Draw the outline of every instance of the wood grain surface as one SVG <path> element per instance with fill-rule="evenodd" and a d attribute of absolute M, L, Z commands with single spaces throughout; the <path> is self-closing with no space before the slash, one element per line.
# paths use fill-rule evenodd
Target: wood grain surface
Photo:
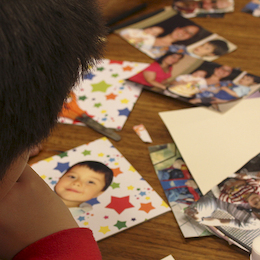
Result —
<path fill-rule="evenodd" d="M 202 260 L 221 260 L 225 259 L 234 260 L 240 259 L 244 260 L 249 259 L 249 254 L 234 246 L 230 246 L 227 242 L 214 236 L 210 237 L 184 239 L 172 213 L 169 212 L 165 214 L 98 242 L 104 260 L 141 260 L 148 259 L 159 260 L 170 254 L 177 260 L 189 260 L 193 259 Z M 122 140 L 118 142 L 111 141 L 115 146 L 159 194 L 166 202 L 167 200 L 153 168 L 148 152 L 148 146 L 173 142 L 171 137 L 159 116 L 158 112 L 179 109 L 183 109 L 190 106 L 179 101 L 144 90 L 141 95 L 121 132 Z M 193 21 L 211 32 L 217 33 L 237 45 L 238 49 L 234 52 L 223 56 L 214 62 L 232 66 L 256 75 L 260 75 L 259 67 L 260 55 L 260 19 L 239 11 L 249 1 L 245 0 L 235 0 L 235 12 L 226 15 L 222 18 L 192 18 Z M 56 128 L 48 139 L 43 144 L 43 150 L 35 157 L 30 159 L 29 164 L 33 163 L 59 153 L 58 151 L 64 151 L 100 138 L 101 135 L 86 127 L 71 125 L 58 124 Z M 148 7 L 137 14 L 134 14 L 131 18 L 156 10 L 173 2 L 168 0 L 149 0 L 145 1 L 135 0 L 101 0 L 105 19 L 109 20 L 119 14 L 128 10 L 136 5 L 146 2 Z M 131 46 L 117 35 L 109 34 L 107 40 L 105 58 L 112 59 L 142 62 L 152 62 L 152 59 Z M 153 141 L 152 145 L 143 143 L 132 129 L 133 126 L 141 123 L 145 125 Z"/>

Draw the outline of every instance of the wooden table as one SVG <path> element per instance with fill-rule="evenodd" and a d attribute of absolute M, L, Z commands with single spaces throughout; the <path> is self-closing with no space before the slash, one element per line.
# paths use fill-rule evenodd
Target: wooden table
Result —
<path fill-rule="evenodd" d="M 104 260 L 114 260 L 151 259 L 158 260 L 170 254 L 177 260 L 195 259 L 200 260 L 212 259 L 216 260 L 229 259 L 239 259 L 244 260 L 249 259 L 249 255 L 235 246 L 229 246 L 227 242 L 214 236 L 209 237 L 184 239 L 172 213 L 169 212 L 165 214 L 103 240 L 98 243 Z M 165 201 L 167 201 L 150 160 L 148 149 L 149 144 L 143 143 L 132 129 L 133 126 L 141 123 L 145 125 L 153 140 L 152 145 L 169 143 L 173 141 L 165 126 L 159 116 L 158 112 L 185 108 L 189 107 L 187 104 L 144 90 L 129 117 L 121 132 L 122 140 L 118 142 L 112 141 L 115 146 L 151 185 Z M 220 58 L 215 62 L 240 68 L 256 75 L 260 75 L 259 69 L 260 51 L 260 18 L 256 18 L 248 14 L 240 12 L 241 8 L 249 1 L 246 0 L 236 0 L 234 13 L 226 14 L 224 18 L 193 18 L 192 20 L 208 30 L 219 34 L 237 45 L 238 49 L 234 52 Z M 101 135 L 86 127 L 59 124 L 43 145 L 43 151 L 37 156 L 29 160 L 29 164 L 57 154 L 56 150 L 64 151 L 92 141 L 101 137 Z M 104 58 L 142 62 L 150 62 L 154 61 L 133 47 L 116 35 L 112 34 L 108 36 L 107 50 Z M 105 16 L 110 18 L 128 8 L 145 1 L 135 0 L 130 1 L 124 0 L 106 0 L 107 2 L 104 7 Z M 147 0 L 148 5 L 146 9 L 139 13 L 132 16 L 133 17 L 158 9 L 163 6 L 170 5 L 172 1 L 166 0 Z"/>

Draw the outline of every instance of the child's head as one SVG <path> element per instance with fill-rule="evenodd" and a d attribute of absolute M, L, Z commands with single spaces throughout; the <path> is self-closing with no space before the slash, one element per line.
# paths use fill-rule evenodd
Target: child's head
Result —
<path fill-rule="evenodd" d="M 193 48 L 195 49 L 191 52 L 200 57 L 202 57 L 218 56 L 223 55 L 228 52 L 228 46 L 226 42 L 222 40 L 212 40 L 210 41 L 205 43 L 195 48 Z"/>
<path fill-rule="evenodd" d="M 205 78 L 207 75 L 207 71 L 203 70 L 198 70 L 192 73 L 193 78 L 194 77 L 196 77 Z"/>
<path fill-rule="evenodd" d="M 105 165 L 99 162 L 95 161 L 84 161 L 76 164 L 69 168 L 59 180 L 55 187 L 55 191 L 61 198 L 68 207 L 78 207 L 82 203 L 96 197 L 100 195 L 108 188 L 112 181 L 113 177 L 113 171 Z"/>
<path fill-rule="evenodd" d="M 5 172 L 16 159 L 47 137 L 57 120 L 57 116 L 67 95 L 72 87 L 79 78 L 81 74 L 89 70 L 90 66 L 94 64 L 96 59 L 100 58 L 105 33 L 102 20 L 95 1 L 89 0 L 75 0 L 71 1 L 59 0 L 51 1 L 47 0 L 35 1 L 11 0 L 7 1 L 0 1 L 1 18 L 0 25 L 0 38 L 1 48 L 0 53 L 1 59 L 0 64 L 1 68 L 0 75 L 0 122 L 1 126 L 0 139 L 0 156 L 1 160 L 0 165 L 1 170 L 0 179 L 4 176 Z"/>
<path fill-rule="evenodd" d="M 157 26 L 153 26 L 151 27 L 145 28 L 143 31 L 147 34 L 157 37 L 155 36 L 158 36 L 164 32 L 164 29 L 161 27 Z"/>
<path fill-rule="evenodd" d="M 249 75 L 245 75 L 237 82 L 240 84 L 244 86 L 251 86 L 255 84 L 256 84 L 254 80 L 254 77 Z"/>

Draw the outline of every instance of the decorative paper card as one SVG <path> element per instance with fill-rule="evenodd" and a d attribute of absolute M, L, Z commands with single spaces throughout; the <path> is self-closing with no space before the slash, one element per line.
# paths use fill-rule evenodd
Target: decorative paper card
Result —
<path fill-rule="evenodd" d="M 130 86 L 123 80 L 134 75 L 138 72 L 144 69 L 147 65 L 146 63 L 142 63 L 123 61 L 119 61 L 104 59 L 97 67 L 97 68 L 90 73 L 84 76 L 84 80 L 74 89 L 75 99 L 74 103 L 77 107 L 77 110 L 81 112 L 85 112 L 98 122 L 106 127 L 121 130 L 141 92 L 142 91 L 138 87 Z M 59 122 L 64 123 L 84 125 L 83 124 L 75 120 L 63 117 L 59 117 Z"/>
<path fill-rule="evenodd" d="M 223 55 L 232 52 L 238 47 L 226 39 L 203 28 L 189 19 L 183 17 L 177 13 L 177 11 L 170 7 L 166 7 L 163 11 L 153 16 L 127 26 L 115 32 L 132 45 L 149 56 L 154 59 L 158 59 L 168 52 L 180 53 L 190 55 L 197 58 L 211 61 Z"/>
<path fill-rule="evenodd" d="M 248 99 L 244 99 L 226 113 L 221 114 L 202 107 L 163 112 L 159 114 L 170 133 L 192 175 L 199 187 L 202 193 L 205 194 L 213 187 L 243 166 L 249 160 L 259 153 L 260 147 L 260 138 L 258 138 L 260 130 L 260 103 L 259 98 L 252 98 Z"/>
<path fill-rule="evenodd" d="M 260 77 L 248 73 L 231 67 L 227 65 L 221 65 L 214 62 L 203 61 L 189 56 L 178 53 L 166 55 L 162 59 L 152 63 L 142 71 L 127 80 L 138 83 L 135 85 L 185 102 L 197 106 L 205 106 L 213 108 L 221 112 L 225 112 L 233 106 L 240 100 L 250 95 L 260 88 Z M 231 103 L 227 105 L 226 103 Z"/>
<path fill-rule="evenodd" d="M 153 146 L 149 147 L 150 156 L 157 175 L 160 181 L 172 210 L 172 211 L 184 237 L 186 238 L 193 237 L 206 236 L 211 235 L 204 226 L 201 225 L 192 219 L 187 217 L 184 213 L 184 209 L 186 208 L 194 202 L 199 200 L 202 195 L 196 183 L 193 179 L 184 161 L 183 160 L 179 151 L 174 143 L 169 143 L 169 144 Z"/>
<path fill-rule="evenodd" d="M 260 235 L 260 158 L 260 154 L 258 154 L 245 165 L 235 173 L 232 174 L 215 187 L 208 193 L 186 209 L 185 213 L 197 222 L 207 226 L 216 234 L 226 240 L 240 247 L 245 250 L 250 252 L 252 248 L 252 243 L 254 239 Z"/>
<path fill-rule="evenodd" d="M 202 16 L 211 17 L 211 15 L 221 14 L 234 11 L 234 1 L 232 0 L 218 0 L 214 1 L 200 0 L 175 0 L 173 4 L 174 9 L 175 9 L 180 12 L 182 16 L 186 18 L 190 18 L 199 16 L 200 17 Z"/>
<path fill-rule="evenodd" d="M 147 130 L 143 124 L 139 124 L 141 125 L 137 125 L 133 127 L 134 130 L 143 142 L 152 143 L 152 140 Z"/>
<path fill-rule="evenodd" d="M 32 167 L 61 198 L 69 208 L 80 227 L 85 227 L 90 228 L 93 232 L 96 240 L 100 240 L 155 217 L 166 212 L 171 211 L 169 207 L 162 199 L 134 168 L 112 144 L 108 139 L 104 137 L 56 156 L 51 157 L 35 164 Z"/>
<path fill-rule="evenodd" d="M 260 17 L 260 1 L 258 0 L 253 0 L 249 2 L 248 2 L 241 11 L 247 13 L 248 13 L 256 17 Z"/>
<path fill-rule="evenodd" d="M 175 259 L 171 256 L 173 255 L 170 255 L 166 257 L 160 260 L 173 260 Z"/>

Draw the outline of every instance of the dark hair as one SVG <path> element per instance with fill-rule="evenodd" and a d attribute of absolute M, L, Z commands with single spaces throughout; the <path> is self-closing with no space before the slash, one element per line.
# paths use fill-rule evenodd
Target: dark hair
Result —
<path fill-rule="evenodd" d="M 102 191 L 105 191 L 110 185 L 113 179 L 113 171 L 108 167 L 102 163 L 97 161 L 83 161 L 78 163 L 77 163 L 71 166 L 64 174 L 65 174 L 69 171 L 76 166 L 80 166 L 85 167 L 98 173 L 106 175 L 105 176 L 105 185 Z"/>
<path fill-rule="evenodd" d="M 214 54 L 216 55 L 219 56 L 223 55 L 227 53 L 229 49 L 227 43 L 225 41 L 221 40 L 212 40 L 208 42 L 208 43 L 213 45 L 214 47 L 213 55 Z"/>
<path fill-rule="evenodd" d="M 169 51 L 167 52 L 162 56 L 158 59 L 155 61 L 160 64 L 161 64 L 164 59 L 168 56 L 175 54 L 179 55 L 181 60 L 184 56 L 182 53 L 175 52 L 171 52 Z"/>
<path fill-rule="evenodd" d="M 100 58 L 106 32 L 97 5 L 94 0 L 42 0 L 38 1 L 32 0 L 2 0 L 0 4 L 0 43 L 1 47 L 0 54 L 0 123 L 1 127 L 0 138 L 0 166 L 1 170 L 0 179 L 2 179 L 6 171 L 17 157 L 47 137 L 57 121 L 57 116 L 67 95 L 72 87 L 79 79 L 83 72 L 87 72 L 96 62 Z"/>

